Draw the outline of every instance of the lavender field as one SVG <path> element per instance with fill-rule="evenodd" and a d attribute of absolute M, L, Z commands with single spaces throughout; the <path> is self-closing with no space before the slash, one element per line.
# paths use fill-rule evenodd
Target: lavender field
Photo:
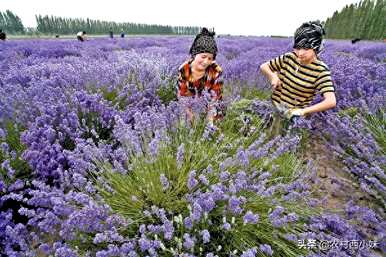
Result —
<path fill-rule="evenodd" d="M 186 60 L 193 37 L 135 37 L 125 39 L 93 39 L 82 43 L 74 40 L 21 40 L 0 42 L 0 255 L 17 257 L 34 256 L 70 257 L 75 256 L 159 256 L 163 257 L 184 256 L 217 257 L 230 256 L 337 256 L 384 256 L 386 249 L 386 115 L 386 43 L 376 42 L 327 41 L 321 57 L 331 69 L 338 100 L 336 109 L 295 121 L 296 132 L 284 137 L 267 138 L 267 121 L 271 112 L 270 86 L 258 69 L 262 63 L 292 48 L 292 40 L 250 37 L 217 37 L 219 52 L 216 60 L 224 70 L 224 104 L 227 116 L 213 129 L 205 126 L 205 114 L 193 125 L 186 123 L 182 105 L 175 98 L 177 69 Z M 202 114 L 205 98 L 194 103 L 196 113 Z"/>

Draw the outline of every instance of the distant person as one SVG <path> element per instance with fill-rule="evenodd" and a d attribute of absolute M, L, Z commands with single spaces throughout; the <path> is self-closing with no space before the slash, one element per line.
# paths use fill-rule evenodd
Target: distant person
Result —
<path fill-rule="evenodd" d="M 125 36 L 125 34 L 123 30 L 121 30 L 121 38 L 124 38 Z"/>
<path fill-rule="evenodd" d="M 358 38 L 353 39 L 352 42 L 351 40 L 352 44 L 354 44 L 360 41 L 362 39 Z"/>
<path fill-rule="evenodd" d="M 77 34 L 77 39 L 82 42 L 86 40 L 86 33 L 87 35 L 86 31 L 79 31 Z"/>
<path fill-rule="evenodd" d="M 310 114 L 324 111 L 336 107 L 336 102 L 335 89 L 328 66 L 321 60 L 318 56 L 322 49 L 322 40 L 325 32 L 322 26 L 319 22 L 308 22 L 303 24 L 295 31 L 294 40 L 293 51 L 285 53 L 261 65 L 260 68 L 264 75 L 269 79 L 273 92 L 271 98 L 274 108 L 273 119 L 271 127 L 271 137 L 281 134 L 285 134 L 292 124 L 294 117 L 305 116 Z M 317 104 L 311 105 L 314 97 L 318 92 L 322 95 L 323 100 Z"/>
<path fill-rule="evenodd" d="M 4 32 L 0 29 L 0 40 L 4 40 L 2 41 L 6 40 L 6 33 Z"/>
<path fill-rule="evenodd" d="M 113 38 L 113 32 L 111 28 L 109 32 L 109 37 L 112 38 Z"/>

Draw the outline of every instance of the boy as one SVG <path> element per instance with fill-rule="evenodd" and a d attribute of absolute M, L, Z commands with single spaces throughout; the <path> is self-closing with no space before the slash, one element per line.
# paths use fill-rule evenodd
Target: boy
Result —
<path fill-rule="evenodd" d="M 273 90 L 271 99 L 275 108 L 274 121 L 273 120 L 272 130 L 280 130 L 288 121 L 292 121 L 294 117 L 307 115 L 318 112 L 324 111 L 336 107 L 335 88 L 333 84 L 328 66 L 318 58 L 318 54 L 322 51 L 322 38 L 325 33 L 322 25 L 318 22 L 309 22 L 303 24 L 296 30 L 294 38 L 293 52 L 286 53 L 267 62 L 261 65 L 260 68 L 263 73 L 269 80 L 272 86 Z M 321 93 L 324 99 L 319 103 L 309 106 L 317 92 Z M 272 133 L 277 134 L 277 131 Z"/>
<path fill-rule="evenodd" d="M 189 98 L 201 97 L 205 90 L 211 95 L 211 101 L 208 106 L 208 113 L 207 118 L 209 122 L 209 125 L 213 126 L 213 121 L 222 117 L 222 113 L 217 106 L 218 102 L 222 100 L 222 87 L 223 83 L 220 77 L 222 73 L 222 69 L 215 61 L 218 49 L 214 38 L 215 32 L 210 32 L 204 27 L 196 37 L 189 51 L 191 58 L 181 65 L 178 71 L 178 91 L 177 96 L 179 101 Z M 189 121 L 192 122 L 194 118 L 193 112 L 190 106 L 187 106 L 185 111 Z"/>

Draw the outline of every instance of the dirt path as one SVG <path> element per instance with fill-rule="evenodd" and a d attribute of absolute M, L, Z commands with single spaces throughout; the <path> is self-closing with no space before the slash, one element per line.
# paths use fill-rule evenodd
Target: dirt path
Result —
<path fill-rule="evenodd" d="M 317 177 L 315 181 L 310 181 L 314 194 L 313 196 L 318 199 L 323 199 L 319 207 L 323 208 L 326 212 L 343 212 L 347 203 L 352 200 L 357 205 L 370 208 L 376 211 L 379 206 L 373 203 L 374 199 L 362 191 L 359 186 L 354 177 L 347 173 L 344 169 L 344 165 L 341 161 L 337 159 L 331 151 L 321 139 L 314 136 L 308 140 L 309 143 L 304 154 L 305 160 L 312 160 L 317 173 Z M 366 234 L 371 238 L 371 231 L 361 227 L 361 231 Z M 381 252 L 372 251 L 373 256 L 382 256 Z"/>
<path fill-rule="evenodd" d="M 357 204 L 367 204 L 373 199 L 362 192 L 358 184 L 353 177 L 344 170 L 344 164 L 333 155 L 324 142 L 315 136 L 314 136 L 309 139 L 309 143 L 303 157 L 307 160 L 312 160 L 317 172 L 317 179 L 313 183 L 313 188 L 316 194 L 324 198 L 323 207 L 329 210 L 333 210 L 342 209 L 346 203 L 352 200 Z"/>

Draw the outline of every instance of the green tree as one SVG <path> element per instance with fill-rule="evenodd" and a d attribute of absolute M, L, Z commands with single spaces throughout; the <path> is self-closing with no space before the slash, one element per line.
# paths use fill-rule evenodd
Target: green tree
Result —
<path fill-rule="evenodd" d="M 91 34 L 106 34 L 111 29 L 117 33 L 123 30 L 128 34 L 196 34 L 201 29 L 198 27 L 184 27 L 180 26 L 174 27 L 166 25 L 150 24 L 124 23 L 118 23 L 110 21 L 105 21 L 86 19 L 75 18 L 75 19 L 66 18 L 50 16 L 46 16 L 36 15 L 37 29 L 39 32 L 46 33 L 50 33 L 73 34 L 79 31 L 84 30 Z"/>
<path fill-rule="evenodd" d="M 10 10 L 6 10 L 5 13 L 0 12 L 0 28 L 5 31 L 9 33 L 20 33 L 20 34 L 25 32 L 25 29 L 20 18 Z"/>
<path fill-rule="evenodd" d="M 386 38 L 386 0 L 364 0 L 357 4 L 346 5 L 342 10 L 334 12 L 332 16 L 326 19 L 325 24 L 326 32 L 328 38 L 348 39 L 352 38 L 373 39 L 382 39 Z"/>

